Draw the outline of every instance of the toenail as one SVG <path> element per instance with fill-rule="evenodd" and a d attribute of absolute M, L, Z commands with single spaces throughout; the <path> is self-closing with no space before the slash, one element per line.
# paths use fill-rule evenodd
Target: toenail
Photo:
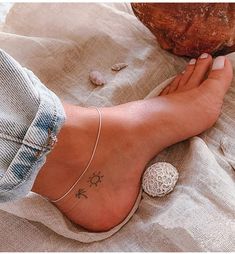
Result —
<path fill-rule="evenodd" d="M 217 70 L 222 69 L 224 68 L 225 58 L 224 56 L 219 56 L 215 58 L 213 62 L 212 69 L 213 70 Z"/>
<path fill-rule="evenodd" d="M 201 54 L 199 58 L 202 59 L 204 59 L 208 57 L 210 55 L 208 53 L 205 53 Z"/>
<path fill-rule="evenodd" d="M 189 65 L 194 65 L 196 63 L 196 59 L 192 59 L 189 61 Z"/>

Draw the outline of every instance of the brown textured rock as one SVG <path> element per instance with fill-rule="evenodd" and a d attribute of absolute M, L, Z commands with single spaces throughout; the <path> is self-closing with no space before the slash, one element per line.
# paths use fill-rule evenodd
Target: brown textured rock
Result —
<path fill-rule="evenodd" d="M 235 51 L 235 3 L 132 3 L 132 7 L 135 14 L 143 24 L 147 26 L 150 30 L 157 38 L 162 48 L 170 51 L 177 55 L 182 55 L 192 57 L 198 57 L 201 53 L 206 52 L 215 55 L 224 54 Z"/>

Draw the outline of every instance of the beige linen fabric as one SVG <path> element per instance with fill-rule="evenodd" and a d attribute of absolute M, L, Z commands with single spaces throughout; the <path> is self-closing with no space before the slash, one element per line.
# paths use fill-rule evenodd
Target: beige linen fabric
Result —
<path fill-rule="evenodd" d="M 50 203 L 38 195 L 31 193 L 25 198 L 19 201 L 0 205 L 0 250 L 37 251 L 182 251 L 231 251 L 235 249 L 235 156 L 235 79 L 226 97 L 222 114 L 214 127 L 200 135 L 166 149 L 151 162 L 164 161 L 171 163 L 179 170 L 180 177 L 174 192 L 162 198 L 151 198 L 143 194 L 141 202 L 137 202 L 133 211 L 140 206 L 129 222 L 111 237 L 109 237 L 114 231 L 103 233 L 90 233 L 71 223 Z M 57 4 L 15 4 L 8 15 L 0 36 L 0 47 L 17 59 L 20 63 L 30 69 L 52 90 L 63 100 L 85 106 L 110 106 L 157 95 L 172 79 L 175 74 L 184 68 L 188 59 L 180 58 L 161 49 L 153 36 L 133 15 L 129 4 Z M 109 82 L 104 87 L 96 87 L 89 82 L 88 75 L 91 69 L 100 70 Z M 117 73 L 110 71 L 111 66 L 118 62 L 126 62 L 130 65 L 125 69 Z M 230 53 L 229 57 L 235 68 L 235 53 Z M 94 242 L 86 245 L 80 242 Z"/>

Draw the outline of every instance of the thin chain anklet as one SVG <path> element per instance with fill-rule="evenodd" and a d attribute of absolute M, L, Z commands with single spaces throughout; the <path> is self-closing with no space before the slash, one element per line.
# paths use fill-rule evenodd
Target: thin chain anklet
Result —
<path fill-rule="evenodd" d="M 100 136 L 101 129 L 102 125 L 102 121 L 101 112 L 98 107 L 92 107 L 96 109 L 99 115 L 99 127 L 98 129 L 96 141 L 93 149 L 92 154 L 89 161 L 86 166 L 83 172 L 80 176 L 67 192 L 62 196 L 59 198 L 55 200 L 50 200 L 50 202 L 54 203 L 58 202 L 67 196 L 72 190 L 81 179 L 88 169 L 94 157 L 96 151 Z"/>

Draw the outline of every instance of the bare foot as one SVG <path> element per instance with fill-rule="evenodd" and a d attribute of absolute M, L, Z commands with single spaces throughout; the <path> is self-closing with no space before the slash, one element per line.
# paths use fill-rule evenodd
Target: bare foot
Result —
<path fill-rule="evenodd" d="M 139 191 L 142 173 L 148 161 L 163 149 L 173 144 L 199 134 L 212 126 L 219 116 L 224 96 L 230 85 L 233 73 L 229 60 L 225 57 L 218 57 L 214 62 L 214 66 L 221 69 L 211 70 L 212 62 L 211 55 L 194 61 L 188 64 L 184 73 L 178 75 L 172 83 L 156 98 L 132 102 L 109 108 L 101 108 L 103 123 L 99 145 L 93 161 L 85 175 L 67 197 L 56 203 L 57 207 L 72 221 L 91 231 L 105 231 L 120 223 L 126 217 L 133 206 Z M 67 121 L 60 133 L 58 143 L 48 157 L 47 162 L 40 172 L 33 187 L 34 191 L 53 200 L 60 197 L 67 191 L 83 172 L 84 168 L 90 157 L 96 137 L 98 125 L 98 115 L 95 109 L 64 104 L 67 115 Z"/>

